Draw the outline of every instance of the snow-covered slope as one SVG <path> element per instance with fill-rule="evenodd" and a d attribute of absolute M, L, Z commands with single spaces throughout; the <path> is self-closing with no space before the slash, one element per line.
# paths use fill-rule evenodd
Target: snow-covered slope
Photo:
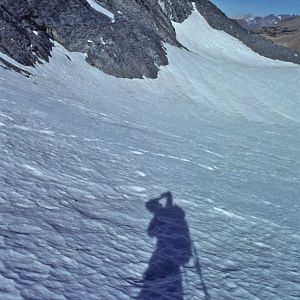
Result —
<path fill-rule="evenodd" d="M 300 295 L 299 278 L 300 259 L 299 210 L 299 131 L 300 95 L 298 85 L 300 74 L 299 66 L 262 58 L 228 35 L 210 28 L 198 13 L 194 12 L 182 25 L 174 23 L 179 41 L 190 51 L 166 45 L 170 65 L 161 69 L 157 80 L 134 80 L 118 79 L 105 74 L 87 64 L 82 54 L 68 52 L 56 43 L 49 64 L 40 65 L 37 69 L 27 68 L 34 76 L 29 79 L 12 71 L 0 69 L 0 141 L 1 149 L 0 172 L 0 299 L 138 299 L 142 300 L 159 299 L 197 300 L 202 299 L 298 299 Z M 144 207 L 148 200 L 170 190 L 175 202 L 184 212 L 189 234 L 185 230 L 185 236 L 194 250 L 189 262 L 174 271 L 168 258 L 179 259 L 168 247 L 164 248 L 146 233 L 153 214 Z M 155 278 L 159 271 L 154 272 L 151 282 L 141 281 L 149 272 L 158 253 L 164 258 L 165 277 Z M 173 236 L 184 232 L 177 228 L 172 231 Z M 160 221 L 165 225 L 166 217 L 162 215 Z M 174 219 L 174 215 L 169 215 L 167 219 Z M 156 294 L 148 292 L 150 287 Z M 182 213 L 175 216 L 182 219 Z"/>

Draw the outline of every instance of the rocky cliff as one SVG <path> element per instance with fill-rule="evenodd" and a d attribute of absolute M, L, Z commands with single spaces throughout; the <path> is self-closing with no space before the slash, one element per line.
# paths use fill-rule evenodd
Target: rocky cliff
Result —
<path fill-rule="evenodd" d="M 300 57 L 297 52 L 280 46 L 275 46 L 269 41 L 240 27 L 236 21 L 230 19 L 208 0 L 67 0 L 2 0 L 0 6 L 0 51 L 26 66 L 33 66 L 44 61 L 48 61 L 53 45 L 52 41 L 57 41 L 69 50 L 85 53 L 87 62 L 108 74 L 118 77 L 130 78 L 157 77 L 159 66 L 168 64 L 168 60 L 164 45 L 166 43 L 181 47 L 176 38 L 176 34 L 171 21 L 182 22 L 191 14 L 194 1 L 197 8 L 211 26 L 219 30 L 223 30 L 229 34 L 239 39 L 252 49 L 260 54 L 271 58 L 300 63 Z"/>

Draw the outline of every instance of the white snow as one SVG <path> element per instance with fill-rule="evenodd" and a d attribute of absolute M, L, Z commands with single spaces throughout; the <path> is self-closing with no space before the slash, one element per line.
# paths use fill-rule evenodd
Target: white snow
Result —
<path fill-rule="evenodd" d="M 23 167 L 33 175 L 39 177 L 43 175 L 43 173 L 41 171 L 34 167 L 26 164 L 23 164 Z"/>
<path fill-rule="evenodd" d="M 133 154 L 139 155 L 143 155 L 143 153 L 139 151 L 129 151 Z"/>
<path fill-rule="evenodd" d="M 134 191 L 139 193 L 142 192 L 146 191 L 147 190 L 143 187 L 139 186 L 129 186 L 129 190 L 130 189 Z"/>
<path fill-rule="evenodd" d="M 147 176 L 144 172 L 140 171 L 139 171 L 134 172 L 138 175 L 142 177 L 146 177 Z"/>
<path fill-rule="evenodd" d="M 243 220 L 246 219 L 233 213 L 225 210 L 221 208 L 215 207 L 213 207 L 214 210 L 225 215 L 226 216 L 230 218 L 235 218 Z"/>
<path fill-rule="evenodd" d="M 100 12 L 100 13 L 105 15 L 110 18 L 113 23 L 115 21 L 115 17 L 113 13 L 112 13 L 108 10 L 103 7 L 99 4 L 98 4 L 96 0 L 86 0 L 92 8 L 98 12 Z"/>
<path fill-rule="evenodd" d="M 50 62 L 28 70 L 36 76 L 31 78 L 0 68 L 0 149 L 0 299 L 46 299 L 134 299 L 140 292 L 142 286 L 138 283 L 142 278 L 156 247 L 154 239 L 147 235 L 147 228 L 153 216 L 145 207 L 145 202 L 169 190 L 173 193 L 175 203 L 184 210 L 191 238 L 197 252 L 181 271 L 185 300 L 230 299 L 276 299 L 295 300 L 300 295 L 299 278 L 300 261 L 299 206 L 300 93 L 299 89 L 300 67 L 292 64 L 274 61 L 259 56 L 237 41 L 224 33 L 211 29 L 197 11 L 181 24 L 174 24 L 179 39 L 191 52 L 166 45 L 170 64 L 166 67 L 162 67 L 157 80 L 132 80 L 118 79 L 107 75 L 86 63 L 84 54 L 69 52 L 56 43 Z"/>

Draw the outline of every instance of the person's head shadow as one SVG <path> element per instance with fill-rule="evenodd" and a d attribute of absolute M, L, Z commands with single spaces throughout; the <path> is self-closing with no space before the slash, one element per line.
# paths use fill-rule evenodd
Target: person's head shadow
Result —
<path fill-rule="evenodd" d="M 179 300 L 183 300 L 182 275 L 181 267 L 189 261 L 192 256 L 192 248 L 188 225 L 186 221 L 184 211 L 178 206 L 173 203 L 173 198 L 171 192 L 163 193 L 159 198 L 149 200 L 146 204 L 146 209 L 154 215 L 148 227 L 147 232 L 150 237 L 156 237 L 157 241 L 155 251 L 151 257 L 147 268 L 143 276 L 143 287 L 137 299 L 142 300 L 164 300 L 168 299 Z"/>

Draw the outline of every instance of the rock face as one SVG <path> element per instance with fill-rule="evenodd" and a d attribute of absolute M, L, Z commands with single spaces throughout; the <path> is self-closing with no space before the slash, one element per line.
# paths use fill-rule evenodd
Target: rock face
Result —
<path fill-rule="evenodd" d="M 22 1 L 1 1 L 0 8 L 0 51 L 10 56 L 23 65 L 34 65 L 39 59 L 48 60 L 52 45 L 46 30 L 41 24 L 35 23 L 32 14 L 26 1 L 20 0 Z"/>
<path fill-rule="evenodd" d="M 91 0 L 13 0 L 2 0 L 0 6 L 0 50 L 20 63 L 27 66 L 32 66 L 44 60 L 48 61 L 53 44 L 51 40 L 57 41 L 70 51 L 82 52 L 87 54 L 87 62 L 107 73 L 119 77 L 130 78 L 157 77 L 159 66 L 169 64 L 163 43 L 168 43 L 180 47 L 171 21 L 182 22 L 190 15 L 193 8 L 192 2 L 196 2 L 196 7 L 212 27 L 226 32 L 239 39 L 255 51 L 268 57 L 300 63 L 300 58 L 295 51 L 272 45 L 272 42 L 266 40 L 241 28 L 237 22 L 226 17 L 217 7 L 207 0 Z"/>

